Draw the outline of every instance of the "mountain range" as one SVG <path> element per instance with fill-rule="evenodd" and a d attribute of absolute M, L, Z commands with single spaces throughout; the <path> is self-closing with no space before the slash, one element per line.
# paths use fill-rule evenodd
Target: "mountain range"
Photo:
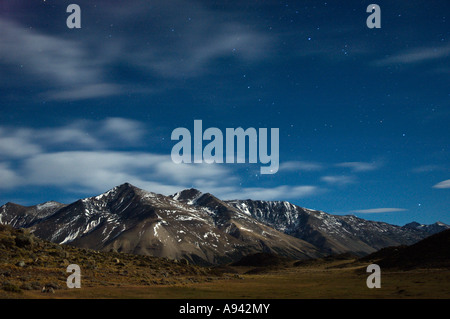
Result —
<path fill-rule="evenodd" d="M 17 228 L 29 228 L 37 237 L 57 243 L 104 251 L 113 251 L 186 260 L 192 263 L 204 265 L 220 264 L 236 261 L 249 254 L 270 253 L 301 260 L 348 252 L 361 256 L 367 255 L 385 247 L 413 244 L 431 235 L 450 228 L 450 226 L 439 222 L 431 225 L 423 225 L 414 222 L 401 226 L 366 220 L 350 215 L 340 216 L 300 207 L 285 201 L 221 200 L 209 193 L 203 193 L 196 189 L 187 189 L 169 196 L 146 191 L 126 183 L 97 196 L 81 199 L 68 205 L 52 201 L 33 206 L 23 206 L 9 202 L 0 207 L 0 224 L 7 224 Z"/>

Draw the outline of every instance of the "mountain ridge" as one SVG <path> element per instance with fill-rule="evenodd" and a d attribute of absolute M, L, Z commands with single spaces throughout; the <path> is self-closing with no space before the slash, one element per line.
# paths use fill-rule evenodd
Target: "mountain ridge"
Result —
<path fill-rule="evenodd" d="M 261 253 L 273 253 L 296 259 L 307 259 L 348 252 L 363 256 L 388 246 L 409 245 L 450 226 L 436 223 L 429 227 L 412 223 L 402 226 L 391 225 L 387 223 L 368 221 L 351 215 L 341 216 L 304 208 L 285 201 L 222 200 L 209 193 L 205 193 L 193 188 L 183 190 L 172 195 L 167 196 L 143 190 L 128 183 L 124 183 L 96 196 L 84 198 L 67 205 L 52 201 L 28 207 L 12 203 L 8 203 L 0 207 L 0 223 L 8 224 L 17 228 L 29 228 L 36 236 L 57 243 L 105 251 L 109 250 L 176 259 L 185 259 L 198 264 L 217 264 L 235 261 L 248 254 Z"/>

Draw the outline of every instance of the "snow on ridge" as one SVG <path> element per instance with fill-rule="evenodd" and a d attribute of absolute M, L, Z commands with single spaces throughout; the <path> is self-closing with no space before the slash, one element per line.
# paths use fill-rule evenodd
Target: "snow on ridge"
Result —
<path fill-rule="evenodd" d="M 49 208 L 53 208 L 59 206 L 59 203 L 54 201 L 49 201 L 44 203 L 36 205 L 36 208 L 38 211 L 43 210 Z"/>
<path fill-rule="evenodd" d="M 240 211 L 246 215 L 250 216 L 252 215 L 246 203 L 244 202 L 240 202 L 242 203 L 235 203 L 235 205 L 239 210 Z"/>
<path fill-rule="evenodd" d="M 59 243 L 60 245 L 65 244 L 74 240 L 77 238 L 80 231 L 80 229 L 76 230 L 78 231 L 69 234 L 64 240 Z"/>
<path fill-rule="evenodd" d="M 87 226 L 85 230 L 84 229 L 83 234 L 85 234 L 96 228 L 100 223 L 102 219 L 102 217 L 101 217 L 96 220 L 91 221 Z"/>
<path fill-rule="evenodd" d="M 93 197 L 85 198 L 88 199 L 94 199 L 98 201 L 102 200 L 105 197 L 110 196 L 108 195 L 112 194 L 114 195 L 118 188 L 118 186 L 115 187 L 108 191 L 97 196 Z"/>
<path fill-rule="evenodd" d="M 174 200 L 178 200 L 181 194 L 181 192 L 177 192 L 173 197 Z"/>
<path fill-rule="evenodd" d="M 150 199 L 157 198 L 157 194 L 152 192 L 148 192 L 144 191 L 146 192 L 142 192 L 141 197 L 143 199 Z"/>
<path fill-rule="evenodd" d="M 201 192 L 197 192 L 199 193 L 186 203 L 189 205 L 195 205 L 200 197 L 203 195 Z"/>

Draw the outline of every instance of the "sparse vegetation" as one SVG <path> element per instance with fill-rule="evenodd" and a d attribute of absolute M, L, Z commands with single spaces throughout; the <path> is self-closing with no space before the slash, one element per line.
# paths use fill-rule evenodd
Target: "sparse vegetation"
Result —
<path fill-rule="evenodd" d="M 23 231 L 0 225 L 0 298 L 194 298 L 263 298 L 267 299 L 326 298 L 450 298 L 450 268 L 414 269 L 406 271 L 392 270 L 382 271 L 382 289 L 369 289 L 366 285 L 367 274 L 365 270 L 370 262 L 348 254 L 300 262 L 266 254 L 249 256 L 236 265 L 224 265 L 211 268 L 192 265 L 182 261 L 176 261 L 160 258 L 111 252 L 101 252 L 69 246 L 62 246 L 41 240 Z M 82 289 L 67 289 L 66 284 L 67 274 L 65 269 L 69 263 L 78 264 L 82 270 Z M 29 236 L 34 240 L 23 247 L 24 238 L 16 239 L 22 236 Z"/>
<path fill-rule="evenodd" d="M 4 282 L 2 285 L 2 289 L 7 292 L 20 293 L 23 291 L 20 288 L 13 284 L 9 282 Z"/>
<path fill-rule="evenodd" d="M 102 252 L 63 245 L 59 245 L 41 240 L 23 230 L 1 225 L 0 236 L 0 284 L 4 279 L 5 283 L 1 287 L 4 292 L 41 292 L 42 289 L 56 291 L 66 290 L 66 281 L 68 274 L 65 270 L 69 264 L 78 264 L 82 270 L 83 288 L 102 287 L 119 287 L 127 285 L 139 285 L 143 286 L 185 284 L 204 281 L 208 278 L 219 279 L 224 274 L 207 268 L 191 265 L 185 262 L 179 262 L 161 258 L 111 252 Z"/>

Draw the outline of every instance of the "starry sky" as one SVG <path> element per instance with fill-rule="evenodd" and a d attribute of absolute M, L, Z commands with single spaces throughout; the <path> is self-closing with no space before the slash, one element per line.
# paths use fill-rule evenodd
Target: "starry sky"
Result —
<path fill-rule="evenodd" d="M 359 217 L 402 225 L 414 220 L 421 223 L 450 222 L 450 168 L 449 131 L 450 109 L 450 4 L 447 0 L 375 1 L 381 8 L 381 29 L 369 29 L 366 24 L 368 1 L 169 1 L 1 0 L 0 8 L 0 205 L 10 201 L 27 206 L 51 200 L 69 203 L 79 198 L 96 195 L 124 182 L 158 193 L 171 194 L 190 186 L 226 199 L 287 200 L 295 204 L 336 214 L 353 214 Z M 174 164 L 169 156 L 175 143 L 170 137 L 174 128 L 185 127 L 192 131 L 195 119 L 202 120 L 204 128 L 279 128 L 279 171 L 272 175 L 260 175 L 261 164 Z M 81 7 L 81 29 L 68 29 L 66 7 L 73 2 Z"/>

